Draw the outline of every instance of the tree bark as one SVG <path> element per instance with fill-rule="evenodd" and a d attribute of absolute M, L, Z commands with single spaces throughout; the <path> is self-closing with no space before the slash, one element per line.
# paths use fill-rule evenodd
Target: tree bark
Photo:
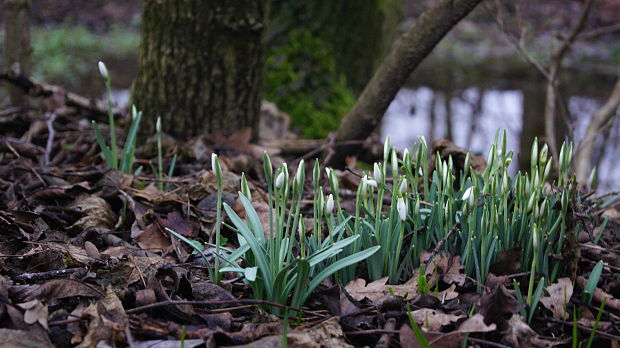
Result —
<path fill-rule="evenodd" d="M 30 33 L 30 0 L 4 0 L 5 18 L 5 40 L 7 69 L 17 63 L 19 64 L 19 69 L 24 75 L 29 75 L 31 71 L 31 57 L 32 53 Z M 26 100 L 23 91 L 10 85 L 9 90 L 10 101 L 12 105 L 20 106 L 24 104 Z"/>
<path fill-rule="evenodd" d="M 587 186 L 589 175 L 592 168 L 592 156 L 596 143 L 597 137 L 615 116 L 620 105 L 620 78 L 618 78 L 610 96 L 604 104 L 592 117 L 589 123 L 585 134 L 579 145 L 575 155 L 574 165 L 576 170 L 577 181 L 581 187 Z"/>
<path fill-rule="evenodd" d="M 194 0 L 143 0 L 143 20 L 138 74 L 133 90 L 133 101 L 144 114 L 141 135 L 153 134 L 156 117 L 162 117 L 162 131 L 177 137 L 189 137 L 201 134 L 211 134 L 220 132 L 226 135 L 245 127 L 251 127 L 257 132 L 263 82 L 264 54 L 263 38 L 268 16 L 268 0 L 216 0 L 212 1 Z"/>
<path fill-rule="evenodd" d="M 524 80 L 521 88 L 522 94 L 522 128 L 520 134 L 520 143 L 518 159 L 519 169 L 523 172 L 529 172 L 531 167 L 531 150 L 534 139 L 537 137 L 540 141 L 545 138 L 545 111 L 546 93 L 545 81 L 536 76 Z"/>
<path fill-rule="evenodd" d="M 387 108 L 399 90 L 404 84 L 410 75 L 420 63 L 449 31 L 456 24 L 474 9 L 483 0 L 441 0 L 436 2 L 421 15 L 407 32 L 403 34 L 379 67 L 370 81 L 363 91 L 350 113 L 345 116 L 336 135 L 336 141 L 364 139 L 370 135 L 382 118 Z M 342 147 L 332 158 L 330 165 L 338 167 L 343 166 L 345 157 L 360 148 L 355 146 Z"/>

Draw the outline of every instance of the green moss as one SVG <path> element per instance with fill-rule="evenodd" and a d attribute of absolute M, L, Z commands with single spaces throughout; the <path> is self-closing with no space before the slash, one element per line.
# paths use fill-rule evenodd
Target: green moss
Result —
<path fill-rule="evenodd" d="M 279 108 L 290 115 L 294 126 L 299 128 L 303 136 L 311 138 L 325 137 L 331 131 L 337 128 L 343 115 L 351 108 L 355 101 L 355 97 L 348 88 L 344 76 L 337 71 L 335 60 L 326 43 L 321 39 L 312 35 L 311 31 L 300 29 L 290 31 L 285 43 L 273 49 L 270 53 L 267 60 L 267 71 L 265 79 L 265 95 L 267 99 L 276 103 Z"/>

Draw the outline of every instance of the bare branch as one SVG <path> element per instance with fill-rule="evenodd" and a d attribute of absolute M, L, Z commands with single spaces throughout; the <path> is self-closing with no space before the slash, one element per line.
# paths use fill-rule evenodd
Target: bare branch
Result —
<path fill-rule="evenodd" d="M 599 134 L 610 122 L 617 114 L 617 110 L 620 105 L 620 76 L 616 82 L 611 94 L 607 100 L 592 117 L 589 123 L 585 134 L 583 138 L 580 142 L 575 155 L 575 164 L 578 184 L 585 186 L 591 169 L 591 163 L 596 139 Z"/>

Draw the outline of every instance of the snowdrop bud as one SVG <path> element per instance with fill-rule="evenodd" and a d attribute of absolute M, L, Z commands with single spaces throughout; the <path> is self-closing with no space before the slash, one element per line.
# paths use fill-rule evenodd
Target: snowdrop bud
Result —
<path fill-rule="evenodd" d="M 420 136 L 419 138 L 418 136 L 418 139 L 421 145 L 422 143 L 426 149 L 427 148 L 428 148 L 426 140 L 424 136 Z"/>
<path fill-rule="evenodd" d="M 161 119 L 162 118 L 158 117 L 156 123 L 156 132 L 159 133 L 161 132 Z"/>
<path fill-rule="evenodd" d="M 135 105 L 132 105 L 131 110 L 132 120 L 136 120 L 134 119 L 136 118 L 138 113 L 137 109 Z"/>
<path fill-rule="evenodd" d="M 504 165 L 506 168 L 509 167 L 512 161 L 512 158 L 506 158 Z"/>
<path fill-rule="evenodd" d="M 532 169 L 537 166 L 536 165 L 538 161 L 538 141 L 536 137 L 532 145 L 531 156 L 531 167 Z"/>
<path fill-rule="evenodd" d="M 399 193 L 404 194 L 407 190 L 407 179 L 403 179 L 401 182 L 399 189 Z"/>
<path fill-rule="evenodd" d="M 325 211 L 326 215 L 331 215 L 334 207 L 334 199 L 332 194 L 329 194 L 328 198 L 327 199 L 325 207 Z"/>
<path fill-rule="evenodd" d="M 408 157 L 409 157 L 409 152 L 407 148 L 405 148 L 403 152 L 403 162 L 406 162 Z"/>
<path fill-rule="evenodd" d="M 563 143 L 560 150 L 559 157 L 559 166 L 561 171 L 564 167 L 564 162 L 565 156 L 564 154 L 566 150 L 565 149 L 566 145 L 567 144 Z"/>
<path fill-rule="evenodd" d="M 302 159 L 299 164 L 297 170 L 296 176 L 295 177 L 295 181 L 296 185 L 301 185 L 301 188 L 303 188 L 303 185 L 305 170 L 304 160 Z"/>
<path fill-rule="evenodd" d="M 527 207 L 527 211 L 529 212 L 532 211 L 533 208 L 535 203 L 536 194 L 537 193 L 533 192 L 530 197 L 528 201 Z"/>
<path fill-rule="evenodd" d="M 444 162 L 446 161 L 440 161 L 442 162 L 441 169 L 441 177 L 442 183 L 446 184 L 446 181 L 448 173 L 448 167 L 447 163 Z"/>
<path fill-rule="evenodd" d="M 331 175 L 331 168 L 327 167 L 325 168 L 326 176 L 329 179 Z"/>
<path fill-rule="evenodd" d="M 362 194 L 365 194 L 367 192 L 368 186 L 368 180 L 367 175 L 364 175 L 364 176 L 361 181 L 361 190 Z"/>
<path fill-rule="evenodd" d="M 247 179 L 244 172 L 243 174 L 242 172 L 241 181 L 241 191 L 249 200 L 253 199 L 251 197 L 251 193 Z"/>
<path fill-rule="evenodd" d="M 391 147 L 390 146 L 390 138 L 391 137 L 387 136 L 384 143 L 384 149 L 383 153 L 384 155 L 384 160 L 387 160 L 390 152 Z"/>
<path fill-rule="evenodd" d="M 464 168 L 463 168 L 465 173 L 467 173 L 471 164 L 471 153 L 468 151 L 466 155 L 466 157 L 464 163 Z"/>
<path fill-rule="evenodd" d="M 546 179 L 549 176 L 552 165 L 552 159 L 554 158 L 549 158 L 549 160 L 546 165 L 544 171 L 544 176 L 542 176 Z"/>
<path fill-rule="evenodd" d="M 368 178 L 367 183 L 368 185 L 372 187 L 376 187 L 375 188 L 377 187 L 377 182 L 375 180 L 369 179 Z"/>
<path fill-rule="evenodd" d="M 545 144 L 542 149 L 540 155 L 540 163 L 546 163 L 548 154 L 548 148 L 547 144 Z"/>
<path fill-rule="evenodd" d="M 399 169 L 398 161 L 397 157 L 397 153 L 395 148 L 393 148 L 392 153 L 391 159 L 392 171 L 392 176 L 393 178 L 398 175 Z"/>
<path fill-rule="evenodd" d="M 533 247 L 535 251 L 538 250 L 538 229 L 536 225 L 533 226 L 533 230 L 532 237 Z"/>
<path fill-rule="evenodd" d="M 212 152 L 211 161 L 212 165 L 212 169 L 216 174 L 217 172 L 218 157 L 217 154 L 213 153 Z"/>
<path fill-rule="evenodd" d="M 373 175 L 376 182 L 382 182 L 383 176 L 382 172 L 378 164 L 376 163 L 374 163 L 374 168 Z"/>
<path fill-rule="evenodd" d="M 473 186 L 468 187 L 463 194 L 462 200 L 467 201 L 468 201 L 470 205 L 473 205 L 474 201 L 473 188 Z"/>
<path fill-rule="evenodd" d="M 98 62 L 98 67 L 101 75 L 104 79 L 108 79 L 109 77 L 108 71 L 106 65 L 101 61 Z"/>
<path fill-rule="evenodd" d="M 304 222 L 303 217 L 300 213 L 299 217 L 298 228 L 298 232 L 300 237 L 300 241 L 303 240 L 304 235 L 305 237 L 304 228 Z"/>
<path fill-rule="evenodd" d="M 263 158 L 263 166 L 265 177 L 267 181 L 267 182 L 271 182 L 273 173 L 273 168 L 268 154 L 267 151 L 264 151 Z"/>
<path fill-rule="evenodd" d="M 276 177 L 275 186 L 277 188 L 283 187 L 282 186 L 284 182 L 285 175 L 283 171 L 279 173 L 280 174 Z"/>
<path fill-rule="evenodd" d="M 414 208 L 414 213 L 417 217 L 420 213 L 420 203 L 419 196 L 416 200 Z"/>
<path fill-rule="evenodd" d="M 406 204 L 403 198 L 401 196 L 397 201 L 397 209 L 399 216 L 402 221 L 405 221 L 407 216 L 407 209 Z"/>

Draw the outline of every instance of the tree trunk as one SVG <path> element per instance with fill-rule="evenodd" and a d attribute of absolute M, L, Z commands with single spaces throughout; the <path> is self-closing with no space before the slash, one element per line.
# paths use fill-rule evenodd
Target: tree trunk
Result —
<path fill-rule="evenodd" d="M 141 129 L 141 135 L 153 134 L 156 117 L 162 116 L 162 131 L 177 137 L 189 137 L 201 134 L 223 133 L 228 134 L 245 127 L 251 127 L 257 133 L 263 81 L 264 53 L 263 38 L 268 16 L 268 0 L 216 0 L 212 1 L 192 0 L 143 0 L 143 20 L 138 74 L 133 90 L 133 101 L 138 109 L 145 115 Z"/>
<path fill-rule="evenodd" d="M 604 129 L 610 122 L 616 114 L 617 109 L 620 105 L 620 78 L 618 78 L 609 98 L 593 116 L 589 123 L 585 134 L 579 145 L 575 155 L 574 166 L 576 171 L 577 181 L 581 187 L 586 187 L 590 172 L 592 168 L 592 156 L 598 135 L 602 133 Z"/>
<path fill-rule="evenodd" d="M 336 135 L 336 141 L 365 139 L 370 135 L 382 118 L 387 108 L 399 90 L 414 70 L 448 32 L 456 24 L 476 7 L 483 0 L 441 0 L 436 2 L 421 15 L 407 32 L 403 34 L 379 67 L 370 81 L 363 91 L 351 112 L 344 118 Z M 345 157 L 360 148 L 356 146 L 349 146 L 340 148 L 332 158 L 330 165 L 338 167 L 343 165 Z"/>
<path fill-rule="evenodd" d="M 5 40 L 7 69 L 17 62 L 20 67 L 19 71 L 24 75 L 29 76 L 31 72 L 31 55 L 32 51 L 31 47 L 30 30 L 30 0 L 5 0 L 4 4 L 5 12 Z M 10 85 L 9 92 L 11 104 L 16 106 L 23 105 L 26 100 L 23 91 Z"/>
<path fill-rule="evenodd" d="M 523 172 L 529 172 L 531 167 L 531 150 L 534 139 L 537 137 L 540 141 L 545 138 L 545 90 L 545 81 L 535 76 L 535 77 L 526 79 L 522 85 L 521 90 L 523 94 L 522 101 L 522 128 L 520 136 L 520 143 L 518 159 L 519 169 Z"/>

